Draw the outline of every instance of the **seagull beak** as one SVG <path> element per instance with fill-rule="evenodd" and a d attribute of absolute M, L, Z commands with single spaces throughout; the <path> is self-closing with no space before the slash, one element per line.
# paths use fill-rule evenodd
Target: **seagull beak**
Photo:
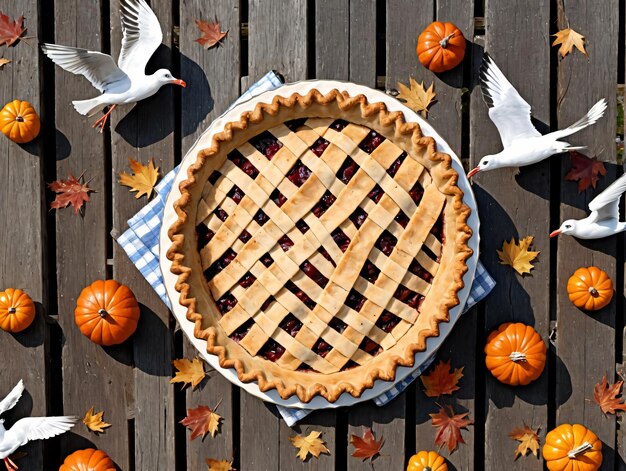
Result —
<path fill-rule="evenodd" d="M 549 234 L 549 237 L 552 238 L 557 236 L 562 233 L 561 232 L 561 231 L 562 230 L 558 229 Z"/>
<path fill-rule="evenodd" d="M 180 79 L 175 79 L 170 83 L 178 85 L 184 88 L 186 87 L 186 82 Z"/>
<path fill-rule="evenodd" d="M 473 177 L 475 175 L 480 171 L 480 169 L 479 167 L 475 167 L 475 168 L 469 171 L 467 175 L 468 180 L 469 179 Z"/>

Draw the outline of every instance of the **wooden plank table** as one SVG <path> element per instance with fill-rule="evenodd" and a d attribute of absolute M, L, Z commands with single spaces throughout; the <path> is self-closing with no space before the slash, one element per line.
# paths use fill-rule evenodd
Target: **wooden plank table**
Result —
<path fill-rule="evenodd" d="M 438 409 L 416 383 L 384 408 L 367 402 L 345 410 L 316 411 L 294 427 L 287 427 L 275 408 L 242 391 L 213 371 L 194 392 L 170 385 L 172 359 L 196 355 L 168 311 L 114 240 L 128 227 L 126 221 L 145 204 L 117 183 L 119 172 L 127 169 L 129 157 L 145 162 L 152 158 L 165 174 L 179 162 L 197 138 L 251 83 L 273 68 L 290 81 L 313 78 L 346 80 L 390 91 L 411 77 L 435 86 L 438 100 L 427 118 L 468 166 L 502 148 L 495 128 L 489 120 L 478 84 L 479 63 L 486 50 L 532 107 L 538 129 L 545 133 L 571 124 L 602 96 L 610 104 L 604 118 L 595 126 L 569 138 L 573 145 L 588 145 L 587 155 L 598 155 L 608 170 L 596 188 L 578 194 L 576 183 L 563 180 L 571 165 L 566 155 L 520 170 L 502 170 L 476 176 L 474 187 L 482 222 L 480 257 L 499 285 L 486 301 L 463 316 L 438 355 L 465 370 L 460 389 L 449 402 L 457 412 L 467 411 L 475 424 L 462 433 L 466 443 L 447 457 L 451 470 L 543 469 L 543 461 L 530 456 L 513 461 L 515 444 L 506 434 L 525 423 L 540 430 L 541 440 L 557 424 L 576 421 L 591 427 L 603 441 L 603 470 L 626 469 L 624 435 L 615 416 L 604 417 L 592 400 L 594 386 L 605 372 L 612 381 L 624 367 L 624 236 L 586 243 L 565 236 L 551 241 L 547 235 L 566 218 L 583 216 L 589 201 L 624 171 L 616 147 L 618 113 L 623 113 L 625 21 L 624 1 L 569 0 L 514 2 L 503 0 L 216 0 L 149 0 L 164 29 L 164 42 L 148 65 L 148 73 L 165 66 L 188 83 L 186 90 L 169 87 L 131 109 L 116 110 L 104 134 L 93 132 L 88 119 L 73 112 L 71 101 L 96 95 L 87 81 L 56 68 L 37 48 L 37 42 L 53 42 L 119 54 L 121 34 L 117 0 L 0 0 L 0 11 L 12 17 L 26 16 L 27 36 L 14 47 L 0 47 L 0 55 L 13 61 L 0 70 L 0 100 L 28 99 L 41 114 L 43 131 L 35 142 L 21 146 L 0 138 L 0 208 L 6 222 L 0 226 L 0 286 L 25 288 L 38 305 L 35 324 L 16 336 L 0 331 L 1 397 L 22 377 L 28 393 L 6 417 L 8 427 L 23 415 L 83 415 L 91 406 L 103 411 L 112 428 L 97 436 L 80 424 L 59 439 L 28 444 L 17 464 L 28 471 L 57 469 L 67 453 L 93 445 L 106 451 L 122 470 L 206 470 L 205 458 L 230 459 L 237 470 L 358 469 L 403 469 L 415 450 L 436 448 L 429 415 Z M 74 324 L 73 308 L 82 288 L 96 279 L 112 277 L 131 287 L 141 303 L 141 322 L 133 339 L 115 348 L 99 348 L 83 337 Z M 539 380 L 527 387 L 513 389 L 496 382 L 486 370 L 482 352 L 487 332 L 507 320 L 532 324 L 549 345 L 547 368 Z M 417 34 L 432 20 L 454 21 L 470 42 L 462 67 L 436 76 L 419 65 L 415 53 Z M 563 287 L 576 267 L 596 264 L 616 281 L 612 304 L 591 317 L 571 306 Z M 83 173 L 95 190 L 82 216 L 67 210 L 48 212 L 53 196 L 44 183 Z M 535 249 L 542 251 L 531 276 L 521 277 L 499 263 L 496 251 L 505 240 L 533 235 Z M 188 408 L 220 403 L 221 427 L 218 436 L 192 441 L 180 423 Z M 351 457 L 350 434 L 361 434 L 366 426 L 385 439 L 383 454 L 371 464 Z M 315 430 L 321 431 L 331 454 L 301 463 L 288 438 Z M 568 25 L 586 36 L 588 57 L 576 52 L 563 59 L 551 45 L 551 34 Z M 207 51 L 194 41 L 200 34 L 194 21 L 217 18 L 228 35 L 221 46 Z"/>

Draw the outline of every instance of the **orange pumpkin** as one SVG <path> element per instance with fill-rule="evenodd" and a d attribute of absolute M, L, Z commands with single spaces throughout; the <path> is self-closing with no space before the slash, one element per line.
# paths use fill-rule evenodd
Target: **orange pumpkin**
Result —
<path fill-rule="evenodd" d="M 444 458 L 435 451 L 420 451 L 410 458 L 406 471 L 448 471 L 448 468 Z"/>
<path fill-rule="evenodd" d="M 609 304 L 613 296 L 613 283 L 606 272 L 595 266 L 577 269 L 572 276 L 568 279 L 567 288 L 568 296 L 571 302 L 580 309 L 591 311 L 595 311 L 601 309 Z"/>
<path fill-rule="evenodd" d="M 418 37 L 417 50 L 417 55 L 422 65 L 433 72 L 438 73 L 453 69 L 461 63 L 464 57 L 466 45 L 465 39 L 462 33 L 454 24 L 435 21 L 428 26 Z"/>
<path fill-rule="evenodd" d="M 23 291 L 19 289 L 9 288 L 0 293 L 0 328 L 8 332 L 15 333 L 22 331 L 31 325 L 35 317 L 36 311 L 35 306 L 31 298 Z"/>
<path fill-rule="evenodd" d="M 31 104 L 26 101 L 14 100 L 5 105 L 0 112 L 0 129 L 4 135 L 13 141 L 20 144 L 27 143 L 31 141 L 37 137 L 40 131 L 40 121 L 39 117 Z"/>
<path fill-rule="evenodd" d="M 129 288 L 113 280 L 98 280 L 83 290 L 77 300 L 75 311 L 75 320 L 82 333 L 96 344 L 107 346 L 119 344 L 127 340 L 135 331 L 139 320 L 140 310 L 134 294 Z"/>
<path fill-rule="evenodd" d="M 79 450 L 66 457 L 63 463 L 59 469 L 59 471 L 116 471 L 115 464 L 105 452 L 93 449 L 89 449 Z"/>
<path fill-rule="evenodd" d="M 582 425 L 576 424 L 562 424 L 548 433 L 546 437 L 542 452 L 547 468 L 551 471 L 568 471 L 572 470 L 583 471 L 594 471 L 599 469 L 602 463 L 602 443 L 593 432 Z"/>
<path fill-rule="evenodd" d="M 540 376 L 545 366 L 546 358 L 546 345 L 538 333 L 530 326 L 520 323 L 504 323 L 489 335 L 485 346 L 486 360 L 487 367 L 496 379 L 505 384 L 516 386 L 521 385 L 526 385 L 535 380 Z"/>

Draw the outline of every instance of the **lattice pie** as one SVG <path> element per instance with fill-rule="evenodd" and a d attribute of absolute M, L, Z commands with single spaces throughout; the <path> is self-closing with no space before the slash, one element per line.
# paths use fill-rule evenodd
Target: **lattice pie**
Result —
<path fill-rule="evenodd" d="M 412 366 L 415 352 L 425 349 L 427 337 L 438 335 L 438 323 L 448 320 L 449 309 L 457 304 L 470 251 L 466 243 L 472 234 L 466 223 L 469 213 L 448 155 L 437 152 L 433 138 L 423 137 L 418 124 L 404 122 L 401 112 L 388 113 L 383 103 L 368 104 L 364 96 L 351 97 L 336 90 L 324 95 L 315 90 L 305 95 L 277 96 L 271 104 L 258 104 L 253 112 L 247 112 L 214 137 L 211 147 L 200 152 L 180 187 L 183 196 L 176 202 L 178 220 L 170 229 L 172 270 L 178 277 L 176 288 L 180 293 L 180 303 L 188 308 L 187 318 L 195 322 L 195 336 L 206 339 L 208 352 L 219 356 L 221 366 L 235 368 L 242 382 L 257 381 L 262 392 L 275 388 L 283 399 L 295 394 L 306 403 L 318 394 L 333 402 L 344 392 L 358 397 L 378 379 L 392 380 L 398 365 Z"/>

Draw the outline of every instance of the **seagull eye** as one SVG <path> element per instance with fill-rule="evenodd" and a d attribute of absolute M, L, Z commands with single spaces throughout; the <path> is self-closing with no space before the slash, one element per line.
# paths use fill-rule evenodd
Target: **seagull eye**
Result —
<path fill-rule="evenodd" d="M 571 227 L 571 225 L 566 225 L 565 227 L 566 229 L 570 229 Z"/>
<path fill-rule="evenodd" d="M 484 165 L 488 165 L 489 163 L 489 161 L 487 160 L 483 162 Z"/>

